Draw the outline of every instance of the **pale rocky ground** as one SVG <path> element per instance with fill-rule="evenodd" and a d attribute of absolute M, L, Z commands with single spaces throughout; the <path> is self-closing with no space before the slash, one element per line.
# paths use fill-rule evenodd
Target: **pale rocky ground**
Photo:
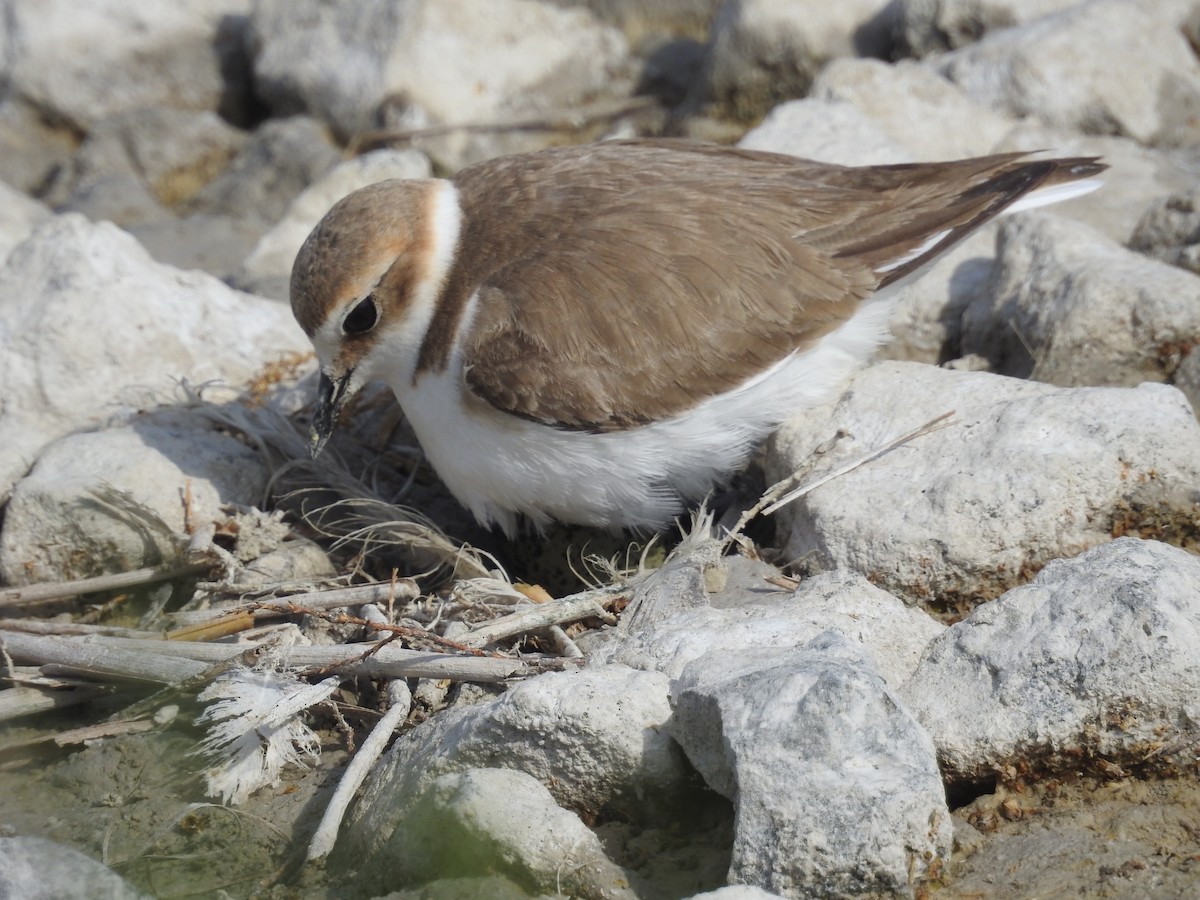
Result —
<path fill-rule="evenodd" d="M 566 529 L 508 548 L 471 526 L 419 460 L 388 396 L 375 394 L 331 448 L 357 481 L 321 482 L 321 468 L 281 479 L 279 461 L 304 455 L 300 423 L 313 385 L 307 345 L 285 303 L 290 262 L 308 230 L 338 197 L 373 180 L 439 175 L 499 154 L 610 137 L 691 136 L 853 165 L 934 160 L 1015 149 L 1102 156 L 1111 168 L 1097 193 L 995 223 L 962 243 L 906 291 L 879 359 L 825 405 L 802 412 L 768 443 L 759 463 L 766 480 L 833 473 L 948 412 L 949 423 L 828 481 L 753 528 L 759 559 L 698 535 L 677 546 L 663 567 L 633 578 L 621 621 L 573 629 L 585 662 L 502 685 L 408 679 L 409 722 L 367 779 L 333 852 L 321 865 L 297 864 L 349 756 L 378 717 L 382 685 L 347 679 L 340 695 L 349 723 L 316 714 L 323 758 L 231 807 L 206 797 L 193 698 L 156 701 L 150 731 L 54 746 L 53 735 L 119 713 L 144 690 L 0 725 L 0 896 L 582 897 L 1196 897 L 1200 876 L 1200 356 L 1200 7 L 1196 0 L 349 0 L 205 0 L 201 2 L 12 0 L 0 30 L 0 589 L 137 569 L 178 559 L 196 535 L 217 534 L 238 584 L 319 583 L 354 564 L 358 543 L 330 549 L 337 522 L 300 523 L 307 501 L 289 488 L 404 497 L 451 537 L 369 549 L 364 569 L 386 580 L 393 567 L 450 603 L 453 580 L 483 571 L 455 551 L 463 540 L 506 554 L 512 576 L 561 588 L 560 548 L 599 538 Z M 103 594 L 71 608 L 121 625 L 182 599 L 169 589 L 137 591 L 114 619 Z M 363 637 L 307 618 L 302 639 L 317 644 Z M 463 637 L 464 622 L 418 618 L 441 600 L 406 612 L 448 640 Z M 61 612 L 62 608 L 0 608 L 2 617 Z M 763 475 L 736 483 L 754 499 Z"/>

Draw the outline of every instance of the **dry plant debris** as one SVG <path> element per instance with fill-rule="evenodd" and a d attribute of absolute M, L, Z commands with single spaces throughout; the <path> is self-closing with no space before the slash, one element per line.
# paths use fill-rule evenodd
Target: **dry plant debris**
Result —
<path fill-rule="evenodd" d="M 426 517 L 389 499 L 394 485 L 365 483 L 331 453 L 318 468 L 307 459 L 307 445 L 296 423 L 263 393 L 287 388 L 272 379 L 240 402 L 215 403 L 183 384 L 186 403 L 259 450 L 274 468 L 269 511 L 227 507 L 223 521 L 197 521 L 186 485 L 181 491 L 187 534 L 168 534 L 154 516 L 124 495 L 102 498 L 114 514 L 130 516 L 158 535 L 165 561 L 162 566 L 73 582 L 5 589 L 0 600 L 0 673 L 10 687 L 0 691 L 0 720 L 87 701 L 101 692 L 129 702 L 106 720 L 58 735 L 65 743 L 166 726 L 173 718 L 154 713 L 190 703 L 208 734 L 194 751 L 207 758 L 207 792 L 226 803 L 241 804 L 259 787 L 278 783 L 283 767 L 316 760 L 320 748 L 309 723 L 329 714 L 346 747 L 361 746 L 308 849 L 309 860 L 328 855 L 350 799 L 368 769 L 399 731 L 420 721 L 446 702 L 446 685 L 460 682 L 499 683 L 584 662 L 576 637 L 588 627 L 616 625 L 632 585 L 646 575 L 646 547 L 625 570 L 606 560 L 585 560 L 592 587 L 557 599 L 540 586 L 513 582 L 489 554 L 447 536 Z M 337 576 L 254 585 L 241 579 L 249 565 L 300 537 L 315 539 L 339 562 Z M 75 606 L 74 622 L 37 617 L 73 599 L 142 592 L 157 595 L 136 624 L 80 624 L 89 611 Z M 740 531 L 754 515 L 772 511 L 798 495 L 794 479 L 773 488 L 743 517 L 726 542 L 749 543 Z M 946 415 L 893 442 L 856 466 L 945 424 Z M 379 557 L 405 559 L 408 570 L 377 571 Z M 710 534 L 712 517 L 702 511 L 692 532 Z M 356 736 L 346 717 L 374 725 L 365 737 Z M 91 618 L 111 618 L 120 607 L 105 605 L 91 611 Z"/>

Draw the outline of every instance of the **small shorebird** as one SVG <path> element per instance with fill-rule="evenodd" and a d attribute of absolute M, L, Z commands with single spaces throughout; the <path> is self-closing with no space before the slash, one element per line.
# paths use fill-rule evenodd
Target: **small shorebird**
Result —
<path fill-rule="evenodd" d="M 881 342 L 899 287 L 971 232 L 1001 213 L 1074 197 L 1091 189 L 1104 166 L 1091 158 L 1037 160 L 1013 153 L 952 162 L 848 168 L 781 155 L 686 142 L 634 141 L 561 148 L 488 161 L 462 170 L 451 180 L 386 181 L 363 188 L 337 203 L 308 237 L 295 262 L 291 283 L 293 313 L 314 344 L 321 368 L 320 400 L 313 421 L 312 452 L 320 453 L 345 402 L 368 381 L 383 380 L 391 386 L 431 463 L 454 495 L 485 525 L 498 524 L 511 536 L 522 514 L 539 527 L 553 519 L 590 525 L 661 527 L 742 465 L 758 440 L 799 409 L 826 400 Z"/>

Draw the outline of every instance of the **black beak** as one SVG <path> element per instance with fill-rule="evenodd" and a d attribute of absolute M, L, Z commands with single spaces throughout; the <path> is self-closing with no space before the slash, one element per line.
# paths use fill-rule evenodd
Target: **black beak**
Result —
<path fill-rule="evenodd" d="M 354 370 L 350 369 L 340 375 L 332 378 L 324 372 L 320 374 L 317 406 L 313 416 L 310 435 L 310 452 L 313 459 L 319 455 L 330 437 L 336 424 L 338 416 L 352 393 L 347 390 Z"/>

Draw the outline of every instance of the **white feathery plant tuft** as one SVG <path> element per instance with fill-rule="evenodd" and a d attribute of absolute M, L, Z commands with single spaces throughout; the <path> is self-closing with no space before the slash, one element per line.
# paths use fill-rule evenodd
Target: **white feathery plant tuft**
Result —
<path fill-rule="evenodd" d="M 208 723 L 208 734 L 196 751 L 210 756 L 214 763 L 205 772 L 207 793 L 227 804 L 240 804 L 260 787 L 278 785 L 282 769 L 288 765 L 315 764 L 320 755 L 319 739 L 300 718 L 305 710 L 328 699 L 340 683 L 339 677 L 331 677 L 313 685 L 284 672 L 268 669 L 240 668 L 216 678 L 199 696 L 199 700 L 210 703 L 197 722 Z"/>

